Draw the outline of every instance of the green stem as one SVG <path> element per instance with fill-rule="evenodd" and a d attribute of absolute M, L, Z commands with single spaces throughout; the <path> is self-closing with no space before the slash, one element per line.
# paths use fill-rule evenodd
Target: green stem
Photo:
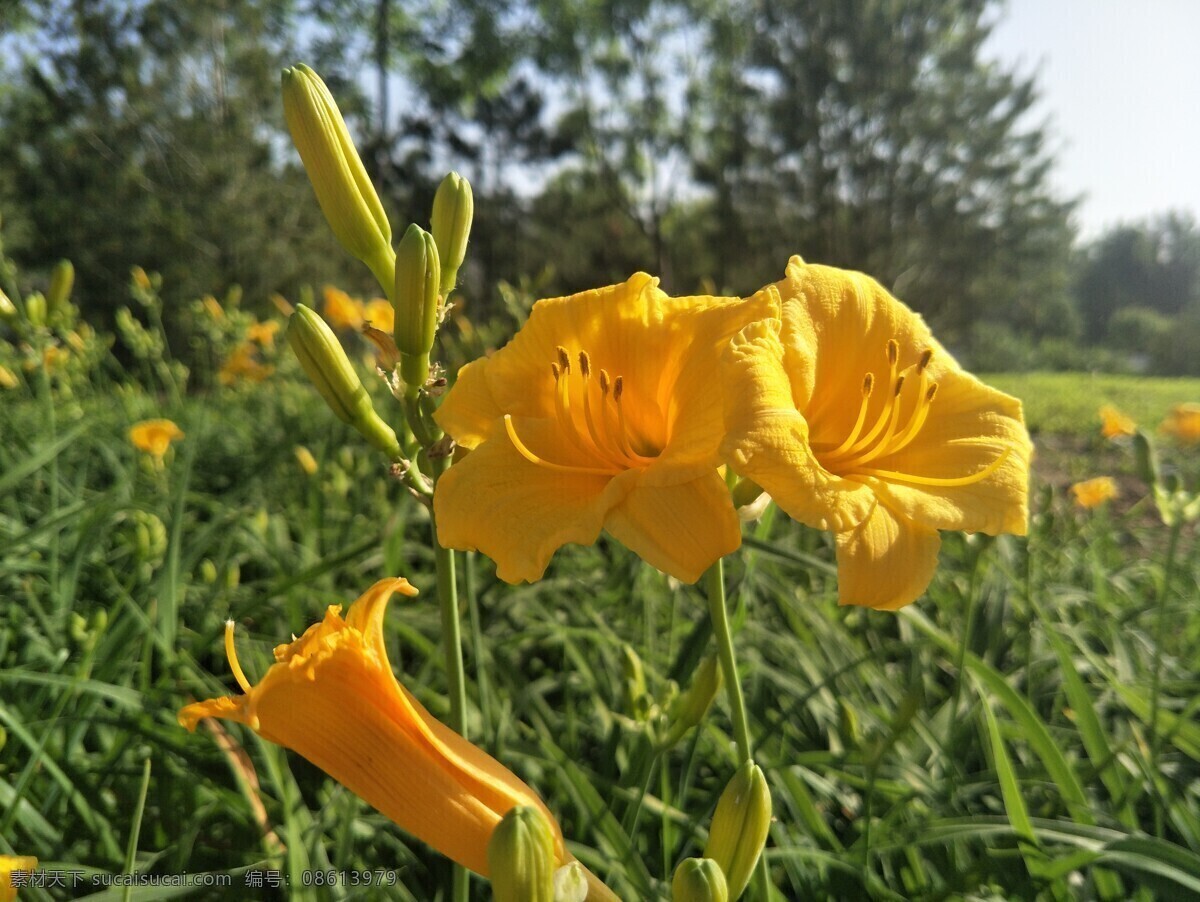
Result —
<path fill-rule="evenodd" d="M 705 581 L 717 650 L 733 722 L 734 737 L 739 753 L 739 764 L 752 759 L 752 750 L 745 704 L 738 674 L 732 636 L 727 613 L 722 560 L 717 560 L 706 573 Z"/>
<path fill-rule="evenodd" d="M 467 738 L 465 676 L 457 592 L 455 558 L 453 551 L 442 546 L 438 539 L 436 521 L 431 507 L 431 537 L 434 550 L 437 581 L 437 592 L 441 616 L 443 651 L 445 656 L 450 707 L 449 726 L 463 737 Z M 460 865 L 454 864 L 452 872 L 452 902 L 466 902 L 469 897 L 469 872 Z M 435 484 L 450 464 L 449 457 L 436 457 L 431 462 Z"/>
<path fill-rule="evenodd" d="M 1169 584 L 1172 576 L 1182 524 L 1182 518 L 1178 518 L 1171 526 L 1162 581 L 1158 595 L 1156 617 L 1153 662 L 1151 677 L 1150 761 L 1150 773 L 1159 774 L 1158 763 L 1161 743 L 1158 722 L 1162 664 L 1164 655 L 1163 648 L 1166 625 L 1166 603 L 1169 592 Z M 1163 832 L 1162 813 L 1162 806 L 1156 806 L 1155 813 L 1156 835 L 1161 837 Z"/>

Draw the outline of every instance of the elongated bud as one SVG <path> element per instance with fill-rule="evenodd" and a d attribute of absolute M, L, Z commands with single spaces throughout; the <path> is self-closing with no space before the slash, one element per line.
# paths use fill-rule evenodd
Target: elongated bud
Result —
<path fill-rule="evenodd" d="M 487 849 L 487 855 L 495 902 L 554 902 L 554 882 L 555 860 L 553 834 L 546 819 L 539 810 L 532 806 L 516 806 L 507 813 L 494 830 Z"/>
<path fill-rule="evenodd" d="M 0 321 L 7 322 L 13 321 L 17 316 L 18 311 L 12 301 L 0 287 Z"/>
<path fill-rule="evenodd" d="M 52 272 L 46 298 L 49 316 L 53 316 L 56 312 L 64 308 L 69 299 L 73 286 L 75 273 L 72 263 L 65 259 L 59 261 L 55 266 Z"/>
<path fill-rule="evenodd" d="M 366 264 L 385 288 L 391 284 L 394 255 L 391 249 L 391 229 L 384 210 L 353 143 L 337 105 L 324 82 L 307 66 L 300 64 L 283 71 L 281 78 L 285 118 L 323 212 L 335 235 L 346 250 Z"/>
<path fill-rule="evenodd" d="M 431 230 L 440 254 L 441 267 L 440 288 L 442 294 L 446 296 L 455 287 L 458 272 L 464 260 L 473 220 L 473 195 L 470 183 L 456 172 L 451 172 L 441 182 L 435 196 L 431 218 Z"/>
<path fill-rule="evenodd" d="M 729 897 L 726 879 L 719 865 L 714 860 L 707 858 L 691 858 L 683 860 L 675 872 L 672 883 L 672 902 L 727 902 Z"/>
<path fill-rule="evenodd" d="M 394 432 L 375 412 L 370 398 L 334 333 L 318 314 L 304 305 L 298 305 L 288 324 L 287 338 L 307 375 L 331 409 L 341 420 L 354 426 L 372 445 L 396 460 L 402 455 Z"/>
<path fill-rule="evenodd" d="M 1136 469 L 1140 478 L 1152 488 L 1160 482 L 1160 475 L 1156 451 L 1150 438 L 1141 429 L 1137 429 L 1134 433 L 1132 441 L 1135 455 Z"/>
<path fill-rule="evenodd" d="M 428 375 L 428 355 L 432 348 L 437 326 L 437 312 L 439 300 L 440 267 L 438 249 L 432 235 L 414 224 L 408 227 L 397 248 L 394 295 L 395 311 L 394 335 L 397 348 L 401 355 L 401 376 L 409 386 L 422 386 Z"/>
<path fill-rule="evenodd" d="M 640 721 L 645 720 L 649 713 L 650 701 L 642 661 L 632 646 L 625 644 L 622 648 L 622 672 L 626 698 L 627 709 L 632 717 Z"/>
<path fill-rule="evenodd" d="M 47 322 L 48 307 L 45 296 L 40 292 L 34 292 L 25 298 L 25 307 L 26 317 L 30 324 L 36 327 L 46 326 Z"/>
<path fill-rule="evenodd" d="M 744 892 L 765 845 L 771 820 L 771 798 L 764 775 L 759 767 L 748 760 L 739 769 L 722 794 L 715 811 L 704 855 L 716 861 L 725 874 L 730 902 L 735 902 Z"/>
<path fill-rule="evenodd" d="M 675 702 L 670 713 L 670 730 L 661 747 L 668 748 L 676 744 L 690 729 L 699 724 L 709 709 L 722 685 L 722 675 L 717 658 L 714 654 L 708 654 L 697 668 L 687 689 Z"/>

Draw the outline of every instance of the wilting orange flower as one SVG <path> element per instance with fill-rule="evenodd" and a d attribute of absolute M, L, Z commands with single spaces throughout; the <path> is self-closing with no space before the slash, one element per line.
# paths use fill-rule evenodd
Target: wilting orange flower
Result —
<path fill-rule="evenodd" d="M 936 567 L 941 529 L 1023 534 L 1026 530 L 1028 468 L 1033 448 L 1023 423 L 1020 402 L 979 382 L 961 368 L 931 335 L 923 320 L 864 274 L 808 264 L 793 256 L 785 279 L 758 292 L 777 306 L 779 318 L 753 323 L 734 339 L 725 355 L 725 439 L 721 450 L 735 472 L 763 488 L 793 519 L 836 534 L 840 602 L 894 610 L 915 600 L 927 588 Z"/>
<path fill-rule="evenodd" d="M 1118 493 L 1117 485 L 1112 478 L 1105 476 L 1091 479 L 1073 484 L 1070 489 L 1077 504 L 1085 508 L 1093 508 L 1104 502 L 1117 497 Z"/>
<path fill-rule="evenodd" d="M 201 718 L 217 717 L 244 723 L 266 739 L 292 749 L 350 789 L 410 833 L 471 870 L 486 876 L 489 872 L 486 850 L 493 828 L 516 805 L 536 805 L 553 827 L 556 856 L 561 864 L 568 860 L 559 825 L 535 792 L 500 763 L 432 717 L 396 679 L 389 665 L 383 634 L 385 606 L 393 592 L 412 597 L 417 592 L 404 579 L 382 579 L 352 604 L 343 619 L 340 605 L 329 605 L 323 621 L 310 627 L 300 638 L 275 648 L 275 662 L 257 684 L 251 686 L 234 654 L 232 623 L 226 630 L 226 649 L 234 675 L 245 694 L 189 704 L 178 713 L 179 723 L 193 731 Z"/>
<path fill-rule="evenodd" d="M 19 878 L 14 881 L 14 874 L 19 874 L 27 877 L 38 867 L 38 861 L 35 857 L 0 855 L 0 902 L 13 902 L 17 897 L 17 889 L 22 884 Z"/>
<path fill-rule="evenodd" d="M 331 285 L 326 285 L 323 289 L 324 302 L 323 313 L 324 318 L 334 329 L 358 330 L 363 323 L 365 311 L 361 301 L 350 297 L 347 293 Z"/>
<path fill-rule="evenodd" d="M 1136 423 L 1128 416 L 1112 405 L 1106 404 L 1099 408 L 1099 415 L 1102 421 L 1101 433 L 1104 438 L 1113 438 L 1123 436 L 1132 436 L 1136 431 Z"/>
<path fill-rule="evenodd" d="M 499 577 L 509 582 L 540 579 L 555 549 L 569 542 L 591 544 L 603 529 L 654 566 L 682 580 L 694 583 L 708 566 L 740 545 L 740 524 L 718 467 L 722 431 L 718 363 L 722 349 L 741 327 L 767 312 L 767 301 L 706 297 L 671 298 L 657 288 L 658 280 L 640 272 L 622 284 L 536 303 L 526 324 L 509 344 L 489 358 L 467 363 L 435 416 L 440 426 L 470 453 L 448 470 L 438 483 L 434 499 L 438 538 L 445 547 L 480 550 L 496 562 Z"/>
<path fill-rule="evenodd" d="M 222 366 L 218 374 L 218 378 L 221 384 L 227 386 L 243 380 L 255 383 L 261 382 L 271 375 L 275 371 L 272 366 L 262 364 L 255 358 L 255 345 L 248 341 L 237 346 Z"/>
<path fill-rule="evenodd" d="M 261 347 L 274 347 L 275 334 L 280 330 L 280 323 L 276 320 L 265 321 L 252 323 L 249 327 L 246 340 L 258 343 Z"/>
<path fill-rule="evenodd" d="M 1192 403 L 1184 403 L 1173 407 L 1167 416 L 1160 425 L 1159 431 L 1170 436 L 1181 442 L 1190 444 L 1200 441 L 1200 404 Z"/>
<path fill-rule="evenodd" d="M 364 310 L 364 320 L 376 329 L 390 334 L 394 328 L 394 309 L 388 300 L 381 298 L 375 298 L 366 303 Z"/>
<path fill-rule="evenodd" d="M 161 462 L 173 441 L 184 438 L 184 434 L 174 422 L 161 418 L 142 421 L 134 425 L 129 431 L 130 441 L 137 449 L 153 456 L 157 462 Z"/>

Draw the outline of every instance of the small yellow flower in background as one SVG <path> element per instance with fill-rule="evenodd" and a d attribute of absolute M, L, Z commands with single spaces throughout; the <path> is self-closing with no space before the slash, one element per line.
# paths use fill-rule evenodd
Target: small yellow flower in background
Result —
<path fill-rule="evenodd" d="M 184 438 L 184 434 L 174 422 L 161 418 L 142 421 L 134 425 L 129 431 L 129 438 L 135 448 L 154 457 L 157 463 L 161 463 L 172 442 Z"/>
<path fill-rule="evenodd" d="M 331 285 L 326 285 L 323 289 L 324 305 L 322 313 L 325 320 L 335 329 L 358 330 L 364 322 L 365 312 L 361 301 L 350 297 L 347 293 Z"/>
<path fill-rule="evenodd" d="M 1123 436 L 1132 436 L 1136 431 L 1136 424 L 1134 420 L 1110 404 L 1105 404 L 1099 408 L 1099 415 L 1102 421 L 1101 432 L 1102 436 L 1109 439 Z"/>
<path fill-rule="evenodd" d="M 388 300 L 381 298 L 376 298 L 367 302 L 364 308 L 363 318 L 371 327 L 386 333 L 392 333 L 394 328 L 394 309 Z"/>
<path fill-rule="evenodd" d="M 779 317 L 750 324 L 731 344 L 725 356 L 725 439 L 721 452 L 736 473 L 763 488 L 793 519 L 836 534 L 840 603 L 896 610 L 923 594 L 936 568 L 941 529 L 1024 534 L 1027 528 L 1027 485 L 1032 448 L 1018 400 L 988 387 L 964 371 L 933 337 L 922 319 L 865 274 L 806 264 L 799 256 L 790 259 L 785 279 L 758 292 L 778 305 Z"/>
<path fill-rule="evenodd" d="M 309 449 L 303 446 L 295 446 L 294 453 L 299 465 L 306 475 L 312 476 L 318 471 L 319 466 L 317 461 Z"/>
<path fill-rule="evenodd" d="M 655 567 L 686 582 L 694 582 L 714 561 L 740 547 L 740 524 L 719 468 L 718 448 L 722 436 L 719 361 L 722 350 L 740 328 L 769 312 L 766 300 L 704 297 L 671 298 L 658 288 L 658 280 L 640 272 L 622 284 L 536 303 L 525 325 L 508 345 L 489 357 L 466 364 L 435 417 L 440 426 L 470 452 L 440 479 L 434 499 L 438 536 L 444 547 L 481 550 L 496 562 L 498 577 L 511 583 L 539 580 L 555 550 L 568 542 L 593 544 L 603 529 Z"/>
<path fill-rule="evenodd" d="M 211 318 L 217 321 L 225 319 L 225 312 L 221 305 L 213 295 L 206 295 L 202 300 L 202 305 Z"/>
<path fill-rule="evenodd" d="M 232 385 L 240 381 L 248 381 L 254 383 L 262 382 L 275 371 L 272 366 L 262 364 L 255 358 L 255 345 L 248 341 L 237 346 L 222 366 L 218 374 L 219 383 L 226 386 Z"/>
<path fill-rule="evenodd" d="M 20 385 L 20 380 L 12 371 L 0 364 L 0 388 L 7 389 L 14 389 Z"/>
<path fill-rule="evenodd" d="M 1192 403 L 1185 403 L 1174 406 L 1158 428 L 1161 433 L 1172 436 L 1178 441 L 1189 444 L 1200 442 L 1200 404 Z"/>
<path fill-rule="evenodd" d="M 274 347 L 275 336 L 280 328 L 280 323 L 276 320 L 265 321 L 252 323 L 247 331 L 247 341 L 258 343 L 261 347 Z"/>
<path fill-rule="evenodd" d="M 535 792 L 500 763 L 432 717 L 396 679 L 389 664 L 383 634 L 385 605 L 394 592 L 411 597 L 418 593 L 403 579 L 380 579 L 351 605 L 343 619 L 340 605 L 329 605 L 323 621 L 310 627 L 300 638 L 275 648 L 275 663 L 253 687 L 241 670 L 234 652 L 232 622 L 226 629 L 226 649 L 234 675 L 246 694 L 189 704 L 178 713 L 179 723 L 193 731 L 199 720 L 210 716 L 241 722 L 269 741 L 291 749 L 336 779 L 411 834 L 467 868 L 487 877 L 489 871 L 487 848 L 493 831 L 507 811 L 519 805 L 536 806 L 551 827 L 556 861 L 568 861 L 558 823 Z"/>
<path fill-rule="evenodd" d="M 1073 484 L 1070 488 L 1076 503 L 1085 508 L 1094 508 L 1102 503 L 1118 496 L 1118 487 L 1112 478 L 1106 476 L 1091 479 Z"/>
<path fill-rule="evenodd" d="M 29 856 L 18 856 L 0 855 L 0 902 L 13 902 L 17 897 L 17 891 L 20 886 L 28 884 L 30 874 L 37 868 L 38 862 L 37 858 Z"/>
<path fill-rule="evenodd" d="M 48 374 L 55 372 L 60 366 L 70 359 L 70 353 L 67 349 L 57 345 L 47 345 L 44 350 L 42 363 L 45 370 Z"/>

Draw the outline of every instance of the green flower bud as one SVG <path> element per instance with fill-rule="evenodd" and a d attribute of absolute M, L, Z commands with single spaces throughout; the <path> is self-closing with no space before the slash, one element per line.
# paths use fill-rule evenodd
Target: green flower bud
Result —
<path fill-rule="evenodd" d="M 714 815 L 704 855 L 716 861 L 724 872 L 728 888 L 728 898 L 733 902 L 740 898 L 746 887 L 765 845 L 771 820 L 771 799 L 765 778 L 760 768 L 751 761 L 747 761 L 739 769 L 722 794 Z"/>
<path fill-rule="evenodd" d="M 440 289 L 444 296 L 455 288 L 458 272 L 464 260 L 473 220 L 473 195 L 470 183 L 456 172 L 451 172 L 443 179 L 436 193 L 431 218 L 431 230 L 439 251 L 441 264 Z"/>
<path fill-rule="evenodd" d="M 687 689 L 675 702 L 670 713 L 670 729 L 662 744 L 662 748 L 668 748 L 676 744 L 689 730 L 700 722 L 706 714 L 722 685 L 722 675 L 717 658 L 713 653 L 705 657 L 697 668 Z"/>
<path fill-rule="evenodd" d="M 625 644 L 622 648 L 622 668 L 627 707 L 631 716 L 640 721 L 645 720 L 649 712 L 650 702 L 642 662 L 632 646 Z"/>
<path fill-rule="evenodd" d="M 540 811 L 532 806 L 517 806 L 510 810 L 496 827 L 489 842 L 487 855 L 495 902 L 553 902 L 555 858 L 553 834 L 550 825 Z"/>
<path fill-rule="evenodd" d="M 394 335 L 397 348 L 401 355 L 401 376 L 409 386 L 422 387 L 428 376 L 428 356 L 432 348 L 438 322 L 440 266 L 438 248 L 432 236 L 414 223 L 408 227 L 397 248 L 393 301 L 395 305 Z"/>
<path fill-rule="evenodd" d="M 675 871 L 672 883 L 672 902 L 727 902 L 729 897 L 726 879 L 719 865 L 714 860 L 707 858 L 690 858 L 684 860 Z"/>
<path fill-rule="evenodd" d="M 75 272 L 72 263 L 64 258 L 57 263 L 52 272 L 47 294 L 48 313 L 52 316 L 58 311 L 63 309 L 69 300 L 73 285 Z"/>
<path fill-rule="evenodd" d="M 0 321 L 10 322 L 16 318 L 18 311 L 12 301 L 0 287 Z"/>
<path fill-rule="evenodd" d="M 1157 455 L 1151 439 L 1147 436 L 1143 430 L 1139 429 L 1134 432 L 1132 441 L 1135 455 L 1136 469 L 1140 478 L 1152 488 L 1158 484 L 1160 477 Z"/>
<path fill-rule="evenodd" d="M 392 284 L 394 259 L 391 249 L 391 229 L 384 210 L 353 143 L 337 105 L 324 82 L 307 66 L 301 64 L 283 71 L 281 78 L 285 118 L 322 210 L 335 235 L 346 250 L 366 264 L 385 288 Z"/>
<path fill-rule="evenodd" d="M 25 298 L 26 317 L 31 325 L 38 327 L 45 326 L 47 322 L 48 307 L 45 296 L 39 292 L 35 292 Z"/>
<path fill-rule="evenodd" d="M 298 305 L 288 324 L 287 338 L 307 375 L 333 412 L 344 422 L 351 424 L 375 447 L 395 460 L 402 455 L 394 432 L 375 412 L 370 398 L 334 333 L 319 315 L 305 305 Z"/>

